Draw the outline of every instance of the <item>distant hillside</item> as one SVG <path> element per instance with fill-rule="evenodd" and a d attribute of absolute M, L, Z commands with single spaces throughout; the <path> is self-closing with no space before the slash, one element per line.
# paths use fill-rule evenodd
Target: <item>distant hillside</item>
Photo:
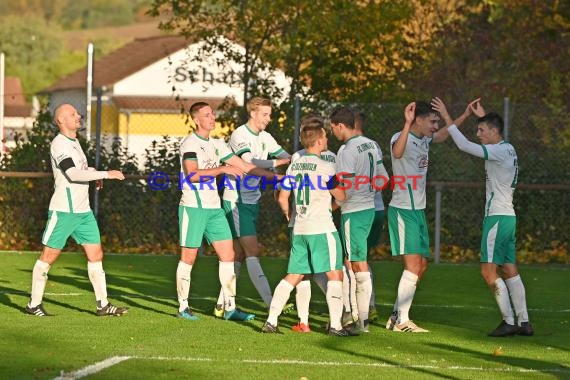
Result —
<path fill-rule="evenodd" d="M 69 50 L 75 51 L 84 50 L 89 42 L 103 41 L 104 45 L 111 45 L 114 49 L 137 38 L 142 38 L 160 35 L 164 33 L 158 29 L 158 21 L 149 22 L 139 23 L 124 26 L 114 27 L 107 27 L 94 29 L 65 31 L 63 34 Z"/>

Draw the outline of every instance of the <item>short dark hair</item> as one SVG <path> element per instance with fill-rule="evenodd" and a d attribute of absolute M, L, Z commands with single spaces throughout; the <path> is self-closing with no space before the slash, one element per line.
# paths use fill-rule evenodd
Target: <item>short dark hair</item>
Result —
<path fill-rule="evenodd" d="M 486 123 L 489 127 L 494 128 L 496 128 L 501 136 L 503 136 L 504 128 L 504 123 L 502 118 L 498 113 L 494 112 L 491 112 L 477 119 L 477 124 Z"/>
<path fill-rule="evenodd" d="M 357 128 L 363 131 L 366 124 L 367 119 L 366 115 L 362 110 L 356 109 L 355 108 L 354 113 L 355 128 Z"/>
<path fill-rule="evenodd" d="M 339 106 L 334 109 L 331 114 L 330 118 L 330 122 L 334 124 L 339 124 L 341 123 L 345 125 L 350 129 L 354 129 L 354 125 L 355 121 L 354 112 L 351 108 L 343 106 Z"/>
<path fill-rule="evenodd" d="M 418 117 L 425 117 L 431 115 L 429 114 L 439 115 L 439 113 L 433 108 L 429 102 L 423 101 L 416 101 L 415 104 L 415 110 L 414 119 Z"/>
<path fill-rule="evenodd" d="M 196 102 L 192 104 L 189 110 L 189 112 L 192 118 L 196 117 L 195 116 L 202 108 L 210 106 L 209 105 L 209 104 L 205 102 L 203 102 L 199 101 L 201 102 Z"/>

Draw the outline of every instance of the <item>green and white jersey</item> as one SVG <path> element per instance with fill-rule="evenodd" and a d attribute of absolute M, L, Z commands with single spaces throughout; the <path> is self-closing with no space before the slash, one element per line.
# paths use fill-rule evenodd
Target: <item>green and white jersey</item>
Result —
<path fill-rule="evenodd" d="M 331 151 L 328 150 L 321 152 L 320 157 L 323 160 L 330 163 L 335 164 L 336 160 L 336 154 Z M 293 154 L 291 158 L 291 163 L 295 162 L 298 159 L 306 155 L 305 149 L 301 149 Z M 288 227 L 293 227 L 295 222 L 296 209 L 292 206 Z"/>
<path fill-rule="evenodd" d="M 394 158 L 392 150 L 393 145 L 400 135 L 401 131 L 393 135 L 390 144 L 393 174 L 393 191 L 390 206 L 403 209 L 422 210 L 426 208 L 426 181 L 429 159 L 429 149 L 432 138 L 425 136 L 421 138 L 409 132 L 406 146 L 402 157 L 398 159 Z"/>
<path fill-rule="evenodd" d="M 484 153 L 486 177 L 486 199 L 485 216 L 500 215 L 515 215 L 513 204 L 513 196 L 518 178 L 518 163 L 516 151 L 513 146 L 509 143 L 503 141 L 498 144 L 482 145 Z"/>
<path fill-rule="evenodd" d="M 320 156 L 322 160 L 335 164 L 336 162 L 337 155 L 333 152 L 329 150 L 328 150 L 321 152 Z M 305 149 L 301 149 L 292 155 L 291 160 L 291 162 L 293 162 L 299 158 L 305 155 L 306 153 Z"/>
<path fill-rule="evenodd" d="M 287 170 L 283 185 L 284 188 L 293 188 L 295 211 L 295 220 L 293 230 L 294 235 L 307 235 L 318 234 L 337 231 L 333 222 L 331 206 L 332 197 L 326 185 L 335 174 L 335 168 L 333 164 L 322 160 L 319 156 L 312 154 L 306 154 L 291 164 Z"/>
<path fill-rule="evenodd" d="M 256 134 L 246 124 L 237 128 L 231 135 L 229 144 L 234 153 L 245 161 L 251 163 L 256 164 L 255 160 L 266 160 L 270 157 L 277 157 L 285 151 L 268 132 L 262 131 Z M 234 180 L 230 179 L 231 186 L 228 185 L 224 190 L 223 199 L 229 201 L 234 202 L 238 201 L 242 203 L 250 204 L 254 204 L 259 201 L 261 194 L 259 187 L 260 180 L 251 176 L 247 176 L 247 184 L 240 184 L 238 191 Z"/>
<path fill-rule="evenodd" d="M 518 178 L 518 161 L 516 152 L 513 146 L 509 143 L 502 141 L 497 144 L 480 145 L 470 141 L 461 133 L 455 125 L 451 125 L 448 130 L 452 138 L 459 149 L 475 156 L 485 159 L 486 185 L 486 197 L 485 216 L 502 215 L 515 215 L 513 204 L 513 196 Z"/>
<path fill-rule="evenodd" d="M 345 190 L 347 198 L 341 205 L 341 213 L 346 213 L 360 211 L 368 209 L 375 209 L 375 190 L 372 185 L 371 181 L 377 174 L 377 164 L 381 158 L 378 154 L 378 151 L 376 142 L 364 136 L 358 135 L 352 137 L 343 145 L 339 148 L 337 155 L 336 170 L 338 174 L 343 174 L 338 177 L 341 185 Z M 368 183 L 364 184 L 363 177 L 368 177 Z"/>
<path fill-rule="evenodd" d="M 385 168 L 383 161 L 383 154 L 381 149 L 378 143 L 376 143 L 379 159 L 377 162 L 377 167 L 376 176 L 384 176 L 386 183 L 389 181 L 389 176 Z M 384 204 L 382 196 L 382 190 L 378 189 L 375 189 L 375 194 L 374 198 L 375 210 L 377 211 L 381 211 L 385 210 Z M 378 187 L 382 186 L 385 182 L 381 180 L 375 181 L 375 186 Z"/>
<path fill-rule="evenodd" d="M 222 163 L 234 155 L 223 139 L 219 139 L 213 138 L 205 139 L 193 132 L 183 140 L 180 147 L 181 169 L 181 176 L 187 178 L 184 174 L 184 160 L 191 160 L 196 161 L 198 165 L 198 169 L 209 169 L 218 167 Z M 182 206 L 209 209 L 220 208 L 221 204 L 216 183 L 215 176 L 213 179 L 206 182 L 190 182 L 190 179 L 182 181 L 182 196 L 180 204 Z M 198 174 L 188 173 L 188 176 L 192 175 L 192 178 L 196 178 Z"/>
<path fill-rule="evenodd" d="M 72 213 L 82 213 L 91 211 L 89 201 L 89 182 L 70 182 L 59 165 L 64 159 L 72 158 L 75 167 L 81 170 L 88 170 L 88 164 L 87 159 L 77 139 L 71 139 L 62 134 L 58 134 L 51 143 L 50 150 L 51 163 L 55 181 L 53 194 L 49 205 L 49 210 Z"/>

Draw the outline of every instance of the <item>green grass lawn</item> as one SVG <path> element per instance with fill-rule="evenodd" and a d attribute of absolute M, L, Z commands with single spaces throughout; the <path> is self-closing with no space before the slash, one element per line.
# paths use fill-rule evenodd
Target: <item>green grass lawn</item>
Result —
<path fill-rule="evenodd" d="M 281 317 L 279 325 L 284 335 L 266 335 L 259 332 L 267 313 L 249 280 L 244 266 L 238 285 L 238 306 L 259 315 L 254 322 L 240 323 L 215 319 L 211 313 L 219 290 L 216 258 L 200 257 L 192 272 L 191 306 L 202 319 L 192 322 L 175 318 L 177 307 L 174 279 L 178 256 L 108 255 L 105 259 L 109 296 L 114 303 L 130 307 L 128 315 L 118 318 L 94 316 L 94 295 L 87 277 L 85 257 L 79 254 L 63 254 L 50 271 L 44 306 L 54 317 L 40 318 L 24 314 L 23 309 L 29 297 L 31 270 L 39 254 L 0 252 L 0 378 L 54 378 L 62 374 L 78 377 L 87 374 L 85 368 L 100 362 L 117 363 L 93 374 L 91 378 L 134 379 L 177 378 L 264 379 L 315 379 L 414 378 L 483 379 L 570 378 L 570 300 L 567 289 L 570 268 L 562 266 L 522 266 L 520 270 L 526 286 L 530 317 L 536 332 L 534 337 L 489 338 L 485 335 L 498 324 L 501 318 L 491 294 L 479 275 L 478 265 L 432 265 L 418 289 L 411 313 L 412 318 L 431 332 L 427 334 L 406 334 L 387 331 L 383 325 L 390 312 L 401 270 L 400 262 L 373 262 L 375 287 L 381 320 L 370 327 L 370 333 L 355 338 L 334 338 L 324 334 L 327 308 L 321 291 L 313 284 L 311 334 L 298 334 L 289 329 L 297 321 L 294 315 Z M 261 261 L 272 286 L 280 280 L 286 269 L 287 260 L 267 258 Z M 500 355 L 493 354 L 500 346 Z"/>

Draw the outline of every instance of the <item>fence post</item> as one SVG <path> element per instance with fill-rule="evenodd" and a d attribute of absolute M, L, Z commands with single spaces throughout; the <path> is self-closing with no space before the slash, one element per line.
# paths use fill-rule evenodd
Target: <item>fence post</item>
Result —
<path fill-rule="evenodd" d="M 293 152 L 290 153 L 298 152 L 299 148 L 299 140 L 300 118 L 300 98 L 297 94 L 295 97 L 294 106 L 294 135 Z"/>
<path fill-rule="evenodd" d="M 435 235 L 434 242 L 435 240 L 434 255 L 434 260 L 437 265 L 440 261 L 440 249 L 441 227 L 441 208 L 442 188 L 442 184 L 436 184 L 435 210 L 435 232 L 434 230 Z"/>
<path fill-rule="evenodd" d="M 87 66 L 86 89 L 86 113 L 85 117 L 86 137 L 87 141 L 91 141 L 91 105 L 92 97 L 93 75 L 93 58 L 94 52 L 93 43 L 89 43 L 87 49 Z"/>
<path fill-rule="evenodd" d="M 4 153 L 5 149 L 4 134 L 4 114 L 5 96 L 4 92 L 5 78 L 5 54 L 2 52 L 0 52 L 0 158 Z"/>
<path fill-rule="evenodd" d="M 510 102 L 509 97 L 505 97 L 504 100 L 504 140 L 507 141 L 509 140 L 509 135 L 510 123 L 509 118 L 510 120 Z"/>
<path fill-rule="evenodd" d="M 102 106 L 102 88 L 98 88 L 96 91 L 96 126 L 95 149 L 95 169 L 98 170 L 100 169 L 101 143 L 101 138 Z M 99 191 L 95 191 L 94 198 L 94 202 L 93 211 L 96 218 L 98 217 L 99 201 Z"/>

